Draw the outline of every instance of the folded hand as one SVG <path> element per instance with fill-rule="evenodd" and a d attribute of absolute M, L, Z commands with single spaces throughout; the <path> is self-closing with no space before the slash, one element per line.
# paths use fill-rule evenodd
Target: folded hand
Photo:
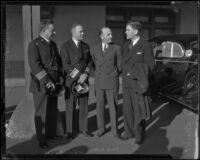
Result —
<path fill-rule="evenodd" d="M 88 75 L 84 73 L 82 74 L 81 74 L 79 79 L 78 82 L 79 83 L 85 83 L 83 82 L 87 79 Z"/>
<path fill-rule="evenodd" d="M 47 83 L 46 86 L 49 90 L 49 88 L 55 89 L 55 87 L 54 83 L 50 81 L 50 82 Z"/>

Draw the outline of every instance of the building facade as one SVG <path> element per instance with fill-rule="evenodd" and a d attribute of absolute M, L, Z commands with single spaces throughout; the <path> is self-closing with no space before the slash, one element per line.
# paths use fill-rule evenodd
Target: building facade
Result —
<path fill-rule="evenodd" d="M 68 39 L 71 38 L 70 29 L 71 24 L 77 22 L 81 23 L 84 27 L 86 35 L 85 41 L 91 46 L 99 42 L 99 36 L 98 38 L 99 29 L 105 25 L 110 27 L 113 32 L 113 41 L 120 45 L 126 40 L 125 33 L 125 25 L 130 20 L 139 20 L 143 25 L 143 30 L 142 34 L 145 39 L 148 39 L 158 35 L 165 35 L 177 33 L 192 33 L 199 34 L 199 26 L 198 3 L 194 1 L 183 1 L 177 2 L 169 1 L 165 3 L 158 2 L 154 3 L 147 2 L 149 3 L 117 3 L 111 4 L 107 3 L 103 4 L 80 4 L 76 3 L 73 4 L 39 5 L 40 15 L 40 19 L 50 18 L 54 20 L 56 33 L 55 41 L 60 49 L 62 43 Z M 4 33 L 5 35 L 5 64 L 4 69 L 5 87 L 25 86 L 25 65 L 24 54 L 26 54 L 24 47 L 25 40 L 24 37 L 24 21 L 23 16 L 25 16 L 23 10 L 24 5 L 5 5 L 5 16 L 6 20 Z M 31 35 L 31 40 L 35 36 Z M 34 14 L 31 15 L 33 18 Z"/>

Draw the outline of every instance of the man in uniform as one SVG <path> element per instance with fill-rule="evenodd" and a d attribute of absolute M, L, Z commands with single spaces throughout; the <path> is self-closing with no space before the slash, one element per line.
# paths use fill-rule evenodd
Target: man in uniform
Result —
<path fill-rule="evenodd" d="M 65 76 L 65 87 L 66 95 L 65 93 L 66 107 L 66 131 L 68 139 L 73 139 L 75 136 L 75 131 L 73 130 L 75 123 L 76 120 L 80 121 L 79 122 L 79 132 L 81 133 L 87 137 L 91 137 L 92 135 L 88 130 L 87 118 L 88 112 L 88 98 L 89 94 L 87 93 L 83 95 L 79 96 L 73 93 L 71 88 L 72 84 L 74 81 L 78 81 L 78 83 L 85 83 L 89 84 L 88 78 L 90 70 L 91 62 L 91 57 L 89 47 L 86 43 L 82 41 L 84 36 L 83 27 L 81 24 L 75 23 L 77 24 L 73 24 L 71 28 L 72 38 L 62 44 L 60 53 Z M 75 110 L 77 102 L 78 102 L 79 106 L 79 117 L 75 117 Z"/>
<path fill-rule="evenodd" d="M 151 114 L 148 102 L 147 94 L 148 88 L 148 78 L 149 70 L 153 70 L 154 63 L 153 52 L 150 44 L 146 41 L 142 39 L 140 35 L 141 31 L 141 23 L 132 21 L 126 24 L 126 34 L 128 41 L 124 44 L 123 48 L 122 69 L 123 91 L 123 109 L 124 123 L 125 133 L 122 137 L 123 140 L 126 140 L 130 138 L 136 138 L 135 142 L 138 144 L 141 144 L 144 138 L 145 130 L 145 121 Z"/>
<path fill-rule="evenodd" d="M 97 117 L 98 129 L 97 136 L 100 137 L 104 134 L 105 130 L 104 117 L 105 102 L 104 95 L 106 96 L 108 102 L 111 124 L 111 132 L 113 136 L 118 137 L 117 124 L 117 107 L 118 101 L 117 96 L 118 98 L 119 80 L 119 74 L 121 71 L 121 50 L 119 46 L 113 43 L 112 42 L 112 33 L 110 28 L 108 27 L 103 27 L 100 31 L 100 36 L 102 43 L 98 44 L 91 49 L 91 53 L 95 67 L 94 80 L 95 91 L 96 95 L 97 107 Z"/>
<path fill-rule="evenodd" d="M 28 48 L 28 61 L 30 68 L 31 81 L 30 84 L 30 90 L 33 94 L 34 105 L 35 109 L 35 113 L 34 118 L 37 138 L 39 142 L 40 147 L 45 148 L 49 148 L 46 140 L 48 138 L 56 138 L 57 109 L 57 96 L 51 94 L 56 90 L 56 86 L 61 80 L 62 71 L 61 70 L 61 62 L 57 48 L 56 43 L 52 41 L 52 37 L 55 32 L 54 29 L 54 25 L 52 20 L 42 20 L 40 27 L 40 33 L 39 37 L 30 42 Z"/>

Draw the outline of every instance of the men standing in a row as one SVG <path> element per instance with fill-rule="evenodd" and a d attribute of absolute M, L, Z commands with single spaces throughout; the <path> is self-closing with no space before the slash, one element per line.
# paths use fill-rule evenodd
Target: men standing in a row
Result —
<path fill-rule="evenodd" d="M 102 42 L 91 49 L 91 53 L 95 67 L 94 80 L 95 91 L 96 95 L 97 111 L 97 117 L 98 129 L 97 136 L 100 137 L 105 133 L 104 114 L 105 105 L 105 101 L 104 96 L 107 98 L 109 109 L 111 124 L 111 132 L 113 136 L 118 137 L 117 124 L 117 108 L 118 100 L 119 78 L 119 74 L 121 71 L 121 51 L 119 46 L 113 43 L 112 42 L 112 34 L 111 29 L 107 27 L 103 27 L 100 31 L 100 37 Z"/>
<path fill-rule="evenodd" d="M 53 21 L 49 20 L 42 20 L 40 28 L 40 36 L 32 41 L 30 43 L 28 47 L 28 62 L 30 66 L 31 81 L 30 84 L 30 90 L 33 94 L 34 105 L 35 109 L 34 118 L 37 138 L 39 142 L 40 147 L 47 148 L 48 146 L 46 139 L 49 138 L 54 138 L 56 135 L 57 110 L 57 96 L 53 96 L 51 93 L 56 90 L 56 83 L 60 83 L 60 79 L 62 74 L 61 67 L 61 61 L 59 55 L 56 44 L 52 40 L 53 33 L 55 34 Z"/>
<path fill-rule="evenodd" d="M 132 22 L 132 21 L 126 24 L 126 34 L 128 41 L 124 44 L 123 51 L 122 65 L 123 91 L 123 109 L 124 123 L 125 133 L 121 138 L 125 140 L 131 138 L 136 137 L 136 143 L 141 144 L 144 138 L 145 130 L 145 119 L 151 114 L 148 102 L 147 94 L 148 84 L 148 76 L 149 70 L 153 69 L 154 63 L 153 53 L 151 46 L 148 42 L 143 40 L 140 36 L 141 30 L 141 24 L 138 22 Z"/>
<path fill-rule="evenodd" d="M 73 24 L 71 28 L 72 38 L 64 43 L 62 45 L 60 55 L 62 60 L 62 64 L 64 69 L 65 75 L 65 89 L 66 111 L 66 130 L 68 139 L 73 139 L 75 135 L 75 134 L 73 130 L 74 122 L 79 119 L 79 131 L 83 134 L 88 137 L 92 136 L 92 134 L 88 132 L 87 118 L 88 112 L 88 98 L 89 94 L 88 93 L 79 97 L 77 97 L 77 95 L 72 92 L 71 87 L 74 81 L 78 81 L 78 83 L 84 83 L 84 82 L 88 84 L 88 79 L 91 63 L 91 59 L 90 52 L 88 44 L 87 44 L 82 41 L 84 36 L 83 27 L 82 25 L 77 23 L 78 24 Z M 74 116 L 74 115 L 77 102 L 78 100 L 79 108 L 79 118 Z"/>

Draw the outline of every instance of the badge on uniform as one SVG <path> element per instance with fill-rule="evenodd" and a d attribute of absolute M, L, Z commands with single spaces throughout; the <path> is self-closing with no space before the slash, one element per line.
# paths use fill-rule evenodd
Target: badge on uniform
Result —
<path fill-rule="evenodd" d="M 70 74 L 70 77 L 73 78 L 74 78 L 78 75 L 79 71 L 78 69 L 74 68 Z"/>

